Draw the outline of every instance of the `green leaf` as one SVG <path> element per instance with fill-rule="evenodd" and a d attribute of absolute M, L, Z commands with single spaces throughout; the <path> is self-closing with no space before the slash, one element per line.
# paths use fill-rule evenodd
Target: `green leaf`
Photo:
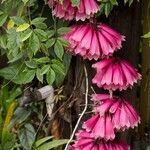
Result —
<path fill-rule="evenodd" d="M 60 28 L 56 31 L 60 34 L 63 34 L 69 32 L 71 29 L 68 27 L 63 27 L 61 28 Z"/>
<path fill-rule="evenodd" d="M 75 6 L 79 6 L 80 2 L 80 0 L 71 0 L 71 1 L 74 7 Z"/>
<path fill-rule="evenodd" d="M 30 115 L 32 111 L 30 109 L 23 107 L 19 107 L 15 110 L 14 115 L 10 123 L 9 127 L 11 128 L 16 124 L 20 124 L 26 120 Z"/>
<path fill-rule="evenodd" d="M 150 38 L 150 32 L 148 32 L 148 33 L 142 36 L 144 38 Z"/>
<path fill-rule="evenodd" d="M 39 17 L 34 19 L 31 21 L 31 24 L 35 25 L 43 22 L 47 19 L 43 17 Z"/>
<path fill-rule="evenodd" d="M 55 30 L 51 30 L 47 31 L 48 38 L 50 38 L 55 34 Z"/>
<path fill-rule="evenodd" d="M 25 19 L 24 21 L 21 17 L 15 16 L 9 18 L 12 20 L 13 20 L 13 21 L 16 25 L 20 25 L 25 23 Z"/>
<path fill-rule="evenodd" d="M 25 61 L 26 66 L 32 69 L 38 68 L 37 67 L 37 66 L 35 62 L 31 60 L 32 61 Z"/>
<path fill-rule="evenodd" d="M 64 54 L 64 49 L 60 41 L 57 40 L 57 41 L 54 46 L 54 51 L 57 57 L 58 57 L 61 61 Z"/>
<path fill-rule="evenodd" d="M 21 32 L 26 30 L 31 26 L 27 23 L 25 23 L 18 26 L 20 27 L 17 27 L 16 32 Z"/>
<path fill-rule="evenodd" d="M 50 62 L 50 59 L 47 57 L 42 57 L 38 59 L 36 59 L 36 63 L 41 64 Z"/>
<path fill-rule="evenodd" d="M 43 138 L 35 142 L 35 146 L 38 147 L 42 144 L 49 140 L 53 138 L 53 136 L 49 136 L 44 138 Z"/>
<path fill-rule="evenodd" d="M 118 4 L 117 0 L 111 0 L 109 1 L 113 4 L 111 5 L 118 5 Z"/>
<path fill-rule="evenodd" d="M 0 15 L 4 14 L 4 12 L 0 10 Z"/>
<path fill-rule="evenodd" d="M 63 83 L 65 78 L 65 75 L 58 73 L 56 75 L 55 83 L 56 87 L 60 87 Z"/>
<path fill-rule="evenodd" d="M 49 56 L 49 53 L 48 48 L 47 48 L 45 43 L 41 43 L 41 49 L 40 49 L 42 53 L 46 56 Z"/>
<path fill-rule="evenodd" d="M 52 85 L 55 80 L 55 73 L 51 67 L 50 71 L 48 71 L 46 75 L 46 79 L 49 85 Z"/>
<path fill-rule="evenodd" d="M 15 29 L 11 29 L 6 32 L 8 33 L 7 36 L 8 36 L 7 47 L 9 50 L 9 54 L 11 54 L 14 58 L 17 54 L 18 56 L 19 50 L 19 49 L 22 45 L 22 43 L 19 33 L 17 33 Z"/>
<path fill-rule="evenodd" d="M 40 40 L 41 42 L 42 40 L 42 42 L 47 40 L 48 38 L 47 33 L 43 30 L 39 29 L 35 29 L 34 31 Z"/>
<path fill-rule="evenodd" d="M 58 148 L 57 147 L 65 144 L 69 141 L 65 139 L 61 139 L 63 140 L 54 140 L 46 143 L 38 147 L 37 146 L 37 150 L 49 150 L 54 148 Z"/>
<path fill-rule="evenodd" d="M 68 71 L 70 66 L 72 55 L 71 55 L 67 53 L 66 52 L 63 59 L 63 63 L 65 67 L 65 73 L 66 75 Z"/>
<path fill-rule="evenodd" d="M 9 66 L 11 67 L 5 67 L 7 68 L 0 69 L 0 76 L 4 77 L 5 79 L 10 80 L 14 78 L 15 75 L 16 77 L 17 71 L 13 66 Z"/>
<path fill-rule="evenodd" d="M 24 8 L 25 4 L 21 3 L 20 3 L 17 9 L 17 14 L 15 15 L 21 17 L 24 11 Z"/>
<path fill-rule="evenodd" d="M 32 34 L 32 30 L 27 30 L 23 32 L 21 32 L 21 41 L 23 42 L 27 40 Z"/>
<path fill-rule="evenodd" d="M 30 50 L 34 53 L 34 56 L 36 54 L 40 47 L 40 42 L 38 36 L 36 34 L 32 34 L 32 36 L 30 36 L 29 41 L 29 46 Z"/>
<path fill-rule="evenodd" d="M 108 17 L 113 8 L 113 5 L 110 3 L 106 3 L 105 6 L 105 13 L 106 17 Z"/>
<path fill-rule="evenodd" d="M 39 23 L 34 25 L 36 26 L 34 27 L 41 29 L 46 29 L 47 27 L 48 26 L 44 23 Z"/>
<path fill-rule="evenodd" d="M 9 15 L 4 14 L 0 15 L 0 27 L 3 26 L 3 25 L 6 21 L 8 16 Z"/>
<path fill-rule="evenodd" d="M 130 7 L 133 2 L 133 0 L 129 0 L 129 5 Z"/>
<path fill-rule="evenodd" d="M 46 47 L 49 48 L 53 46 L 56 40 L 55 38 L 51 38 L 53 39 L 49 39 L 46 43 Z"/>
<path fill-rule="evenodd" d="M 41 75 L 42 75 L 46 74 L 49 70 L 50 69 L 50 65 L 44 65 L 41 69 Z"/>
<path fill-rule="evenodd" d="M 25 124 L 24 128 L 19 132 L 19 139 L 21 143 L 21 145 L 22 145 L 24 149 L 29 150 L 33 149 L 32 148 L 32 146 L 35 140 L 35 134 L 36 134 L 34 129 L 32 125 L 30 124 Z"/>
<path fill-rule="evenodd" d="M 7 47 L 7 36 L 5 35 L 1 35 L 0 38 L 0 47 L 4 49 L 8 48 Z"/>
<path fill-rule="evenodd" d="M 57 64 L 52 64 L 52 69 L 57 73 L 59 73 L 65 75 L 64 68 L 60 67 L 62 66 Z"/>
<path fill-rule="evenodd" d="M 14 58 L 9 61 L 8 62 L 8 63 L 12 63 L 16 61 L 17 61 L 23 57 L 23 52 L 22 54 L 21 52 L 17 54 Z"/>
<path fill-rule="evenodd" d="M 38 68 L 36 72 L 36 76 L 38 80 L 42 83 L 43 83 L 43 74 L 42 74 L 40 69 Z"/>
<path fill-rule="evenodd" d="M 59 40 L 61 44 L 66 47 L 69 46 L 69 42 L 66 40 L 62 38 L 58 38 L 58 42 Z"/>
<path fill-rule="evenodd" d="M 14 100 L 15 99 L 19 96 L 21 96 L 22 92 L 21 88 L 19 87 L 17 88 L 16 88 L 13 90 L 11 92 L 10 98 Z"/>
<path fill-rule="evenodd" d="M 25 5 L 29 0 L 22 0 Z"/>
<path fill-rule="evenodd" d="M 64 65 L 60 60 L 56 59 L 52 59 L 51 62 L 53 64 L 55 64 L 59 66 L 64 69 Z"/>
<path fill-rule="evenodd" d="M 42 29 L 46 29 L 47 27 L 48 26 L 44 23 L 43 23 L 46 19 L 47 18 L 39 17 L 34 19 L 31 21 L 31 24 L 35 25 L 36 28 Z"/>
<path fill-rule="evenodd" d="M 18 83 L 23 84 L 29 83 L 30 82 L 34 79 L 35 75 L 35 70 L 27 70 L 25 71 L 20 73 L 17 79 L 15 80 L 18 80 Z"/>
<path fill-rule="evenodd" d="M 6 139 L 3 141 L 2 139 L 1 142 L 0 146 L 1 150 L 11 150 L 13 146 L 14 146 L 16 142 L 16 138 L 15 134 L 14 134 L 10 132 L 8 133 L 10 134 L 8 134 Z"/>

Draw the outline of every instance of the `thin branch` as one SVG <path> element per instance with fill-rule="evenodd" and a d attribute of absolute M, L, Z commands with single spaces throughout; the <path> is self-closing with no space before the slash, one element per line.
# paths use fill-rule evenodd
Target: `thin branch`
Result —
<path fill-rule="evenodd" d="M 85 113 L 84 115 L 94 113 L 94 110 L 86 112 Z M 79 114 L 79 116 L 81 115 L 83 114 Z"/>
<path fill-rule="evenodd" d="M 86 111 L 88 107 L 88 89 L 89 91 L 88 86 L 89 86 L 88 83 L 88 79 L 87 70 L 85 66 L 84 67 L 85 76 L 86 82 L 86 88 L 85 101 L 85 106 L 83 112 L 82 111 L 81 115 L 78 120 L 72 134 L 67 144 L 66 145 L 65 149 L 63 150 L 67 150 L 69 145 L 72 141 L 74 137 L 76 131 L 79 125 L 82 118 L 86 112 Z"/>
<path fill-rule="evenodd" d="M 92 90 L 95 95 L 96 93 L 94 89 L 93 86 L 91 86 L 91 90 Z"/>
<path fill-rule="evenodd" d="M 45 4 L 44 4 L 41 11 L 40 16 L 41 18 L 42 16 L 45 8 Z"/>
<path fill-rule="evenodd" d="M 41 127 L 42 127 L 43 123 L 47 117 L 48 115 L 48 113 L 46 113 L 46 114 L 42 120 L 41 121 L 35 134 L 35 138 L 36 137 Z"/>
<path fill-rule="evenodd" d="M 12 79 L 16 79 L 15 78 L 19 73 L 21 70 L 23 66 L 24 62 L 23 62 L 20 67 L 17 71 L 15 75 L 4 85 L 0 88 L 2 89 L 8 85 L 10 84 L 8 83 L 10 83 L 14 80 Z"/>

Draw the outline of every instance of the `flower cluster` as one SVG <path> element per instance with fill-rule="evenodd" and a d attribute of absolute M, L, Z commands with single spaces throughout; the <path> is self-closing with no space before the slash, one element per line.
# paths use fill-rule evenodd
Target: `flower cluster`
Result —
<path fill-rule="evenodd" d="M 74 54 L 77 54 L 83 57 L 84 58 L 93 59 L 97 60 L 97 59 L 106 57 L 107 56 L 111 56 L 116 50 L 121 48 L 122 47 L 121 42 L 125 40 L 125 37 L 113 30 L 108 26 L 102 23 L 95 25 L 88 23 L 89 24 L 79 25 L 75 25 L 71 27 L 72 29 L 69 33 L 64 36 L 65 39 L 69 41 L 70 45 L 67 48 L 68 51 Z"/>
<path fill-rule="evenodd" d="M 94 102 L 95 107 L 95 112 L 99 113 L 100 116 L 104 116 L 105 114 L 109 114 L 111 115 L 111 119 L 114 129 L 118 130 L 116 131 L 123 130 L 127 129 L 131 127 L 132 128 L 136 127 L 140 122 L 140 118 L 138 113 L 136 111 L 134 107 L 126 100 L 122 98 L 116 97 L 110 98 L 110 95 L 106 94 L 94 94 L 93 96 L 92 94 L 92 99 Z"/>
<path fill-rule="evenodd" d="M 91 18 L 89 23 L 71 26 L 71 31 L 62 36 L 70 43 L 65 50 L 75 55 L 80 55 L 85 59 L 89 59 L 100 60 L 91 66 L 97 71 L 92 81 L 97 86 L 106 90 L 113 91 L 119 90 L 120 91 L 125 90 L 130 87 L 131 88 L 137 81 L 141 79 L 141 75 L 138 72 L 128 61 L 117 58 L 112 56 L 118 49 L 122 48 L 122 41 L 125 41 L 125 37 L 110 27 L 105 24 L 101 23 L 95 23 Z M 127 129 L 136 127 L 140 122 L 140 117 L 133 106 L 125 99 L 120 97 L 114 96 L 107 94 L 93 94 L 91 100 L 93 101 L 94 109 L 94 113 L 92 117 L 87 120 L 83 123 L 82 128 L 76 135 L 76 140 L 74 144 L 68 148 L 71 150 L 128 150 L 128 145 L 123 141 L 117 139 L 117 133 L 121 132 Z M 75 19 L 75 21 L 88 19 L 92 17 L 99 9 L 98 5 L 96 0 L 80 0 L 79 6 L 73 6 L 70 0 L 65 0 L 61 3 L 57 0 L 49 0 L 49 6 L 53 8 L 53 14 L 57 17 L 62 18 L 66 20 L 70 20 Z"/>
<path fill-rule="evenodd" d="M 95 136 L 90 136 L 92 135 L 88 132 L 81 130 L 76 134 L 77 139 L 76 137 L 76 139 L 75 144 L 70 147 L 69 150 L 128 150 L 128 146 L 126 142 L 121 140 L 110 141 L 106 142 L 105 140 L 98 138 L 93 137 Z"/>
<path fill-rule="evenodd" d="M 88 20 L 92 15 L 93 17 L 93 14 L 98 12 L 99 8 L 97 4 L 96 0 L 80 0 L 79 6 L 73 6 L 73 3 L 72 5 L 71 0 L 64 0 L 61 2 L 58 0 L 49 0 L 48 2 L 49 6 L 53 8 L 53 13 L 52 11 L 53 15 L 54 15 L 59 18 L 62 19 L 66 20 L 70 20 L 75 19 L 76 21 L 80 20 L 84 21 L 87 17 Z"/>
<path fill-rule="evenodd" d="M 137 71 L 131 64 L 124 60 L 117 58 L 108 58 L 110 59 L 105 59 L 96 63 L 91 66 L 96 69 L 96 74 L 92 81 L 93 83 L 97 84 L 98 87 L 103 87 L 104 89 L 111 90 L 121 90 L 119 91 L 125 90 L 129 87 L 132 87 L 134 83 L 137 83 L 137 80 L 141 79 L 141 76 Z"/>

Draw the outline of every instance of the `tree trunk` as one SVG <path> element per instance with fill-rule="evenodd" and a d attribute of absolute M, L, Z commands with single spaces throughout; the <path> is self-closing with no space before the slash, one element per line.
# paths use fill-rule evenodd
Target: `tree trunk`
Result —
<path fill-rule="evenodd" d="M 140 130 L 142 135 L 142 138 L 147 137 L 149 140 L 150 141 L 150 107 L 150 52 L 149 41 L 148 39 L 144 39 L 142 43 L 142 73 L 143 77 L 142 81 L 141 90 L 140 109 L 140 111 L 142 122 Z M 143 3 L 143 34 L 144 34 L 150 31 L 150 1 L 148 0 L 144 0 Z"/>

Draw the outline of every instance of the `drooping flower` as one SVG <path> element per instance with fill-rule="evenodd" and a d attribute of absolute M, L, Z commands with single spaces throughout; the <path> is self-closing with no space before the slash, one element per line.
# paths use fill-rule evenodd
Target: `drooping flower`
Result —
<path fill-rule="evenodd" d="M 71 53 L 80 55 L 85 58 L 91 59 L 95 59 L 96 60 L 100 58 L 103 58 L 107 56 L 111 56 L 116 50 L 121 48 L 122 46 L 122 41 L 124 41 L 125 37 L 120 34 L 112 29 L 108 26 L 102 23 L 99 23 L 96 25 L 88 23 L 89 24 L 79 25 L 75 25 L 71 27 L 73 29 L 63 37 L 70 43 L 69 47 L 65 48 Z"/>
<path fill-rule="evenodd" d="M 84 21 L 86 18 L 89 19 L 94 14 L 98 12 L 99 8 L 98 4 L 97 4 L 96 0 L 80 0 L 80 2 L 79 6 L 73 6 L 71 2 L 71 0 L 65 0 L 62 2 L 61 2 L 57 0 L 49 0 L 48 3 L 50 7 L 53 7 L 52 14 L 61 19 L 69 20 L 76 19 L 76 21 L 80 20 Z"/>
<path fill-rule="evenodd" d="M 141 79 L 141 76 L 133 66 L 126 61 L 118 58 L 108 58 L 110 59 L 105 59 L 96 63 L 91 67 L 96 68 L 96 74 L 94 78 L 92 80 L 93 83 L 97 84 L 98 87 L 103 87 L 104 89 L 111 90 L 121 90 L 119 91 L 125 90 L 129 87 L 132 87 L 134 83 L 138 83 L 136 82 Z"/>
<path fill-rule="evenodd" d="M 109 140 L 113 140 L 115 138 L 115 134 L 114 129 L 112 122 L 111 117 L 110 115 L 105 115 L 101 116 L 98 114 L 95 115 L 91 117 L 91 118 L 84 122 L 83 126 L 84 130 L 85 128 L 87 132 L 91 132 L 92 136 L 93 136 L 97 138 L 105 139 L 106 141 Z"/>
<path fill-rule="evenodd" d="M 92 137 L 90 133 L 83 130 L 80 130 L 76 135 L 76 140 L 74 145 L 73 143 L 73 146 L 68 150 L 128 150 L 128 146 L 127 143 L 121 140 L 117 140 L 105 142 L 105 141 L 99 138 Z"/>
<path fill-rule="evenodd" d="M 117 97 L 109 98 L 111 97 L 107 94 L 94 94 L 92 97 L 93 102 L 94 100 L 95 106 L 95 111 L 101 115 L 102 116 L 106 113 L 112 114 L 111 115 L 111 120 L 113 125 L 116 130 L 123 130 L 127 129 L 131 127 L 132 128 L 137 127 L 140 122 L 140 117 L 139 115 L 130 103 L 126 100 L 122 98 Z"/>

